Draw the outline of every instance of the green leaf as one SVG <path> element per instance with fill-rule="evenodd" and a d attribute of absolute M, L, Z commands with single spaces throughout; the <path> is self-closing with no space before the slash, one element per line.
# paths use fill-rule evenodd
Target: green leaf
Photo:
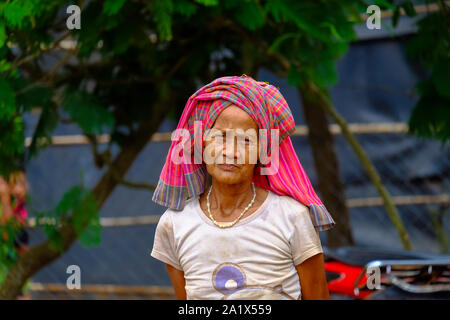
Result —
<path fill-rule="evenodd" d="M 23 120 L 16 108 L 16 102 L 13 89 L 9 82 L 3 79 L 0 79 L 0 175 L 7 175 L 11 172 L 17 169 L 17 161 L 19 157 L 23 156 L 24 144 L 24 125 Z"/>
<path fill-rule="evenodd" d="M 336 59 L 340 57 L 347 52 L 349 45 L 349 43 L 345 41 L 339 41 L 341 42 L 337 42 L 330 44 L 327 51 L 330 57 L 334 59 Z"/>
<path fill-rule="evenodd" d="M 87 190 L 83 190 L 82 196 L 82 200 L 75 208 L 72 215 L 72 220 L 75 230 L 79 236 L 79 241 L 86 246 L 91 246 L 100 244 L 100 238 L 101 228 L 98 209 L 98 204 L 94 196 L 91 192 Z"/>
<path fill-rule="evenodd" d="M 45 235 L 47 236 L 51 249 L 56 252 L 63 252 L 63 245 L 62 238 L 59 231 L 58 219 L 55 219 L 57 215 L 53 209 L 48 211 L 42 211 L 36 215 L 36 220 L 41 221 L 46 218 L 52 219 L 46 223 L 42 223 L 42 228 Z"/>
<path fill-rule="evenodd" d="M 105 0 L 103 8 L 103 11 L 106 15 L 111 16 L 117 14 L 124 4 L 126 0 Z"/>
<path fill-rule="evenodd" d="M 0 175 L 5 176 L 12 172 L 17 170 L 18 160 L 23 158 L 25 137 L 24 136 L 24 124 L 21 116 L 15 116 L 10 119 L 0 119 Z"/>
<path fill-rule="evenodd" d="M 47 147 L 52 144 L 52 135 L 57 126 L 59 121 L 57 108 L 55 104 L 50 102 L 42 107 L 38 122 L 34 131 L 32 137 L 30 145 L 28 149 L 28 158 L 37 155 L 40 148 L 41 149 Z"/>
<path fill-rule="evenodd" d="M 34 83 L 30 83 L 27 81 L 21 81 L 24 79 L 20 79 L 14 83 L 14 88 L 16 92 L 21 90 L 25 90 L 16 96 L 16 104 L 19 112 L 25 112 L 30 111 L 34 108 L 44 108 L 52 103 L 53 92 L 51 88 L 40 86 L 38 86 Z"/>
<path fill-rule="evenodd" d="M 58 229 L 54 226 L 49 224 L 45 224 L 43 227 L 43 230 L 47 237 L 49 241 L 50 247 L 56 252 L 63 252 L 63 244 L 61 235 Z"/>
<path fill-rule="evenodd" d="M 16 104 L 14 92 L 12 88 L 9 83 L 5 80 L 4 79 L 0 79 L 0 119 L 5 118 L 10 119 L 13 115 L 15 112 Z"/>
<path fill-rule="evenodd" d="M 419 84 L 419 90 L 421 94 L 421 97 L 412 111 L 409 121 L 409 132 L 421 137 L 437 139 L 444 143 L 450 139 L 450 99 L 441 96 L 436 92 L 431 80 L 427 80 Z"/>
<path fill-rule="evenodd" d="M 79 206 L 84 196 L 84 191 L 82 187 L 80 186 L 75 186 L 73 187 L 72 187 L 65 193 L 60 201 L 57 205 L 55 209 L 55 212 L 57 216 L 70 212 L 78 206 Z"/>
<path fill-rule="evenodd" d="M 251 0 L 244 2 L 240 5 L 238 10 L 234 10 L 234 15 L 237 21 L 242 25 L 253 31 L 261 27 L 265 24 L 265 15 L 263 10 L 254 2 Z"/>
<path fill-rule="evenodd" d="M 438 97 L 432 98 L 428 97 L 420 99 L 418 103 L 413 110 L 409 122 L 409 127 L 410 133 L 412 133 L 422 137 L 437 139 L 445 143 L 450 137 L 450 127 L 447 119 L 450 119 L 450 109 L 448 106 L 450 102 L 437 98 Z"/>
<path fill-rule="evenodd" d="M 275 40 L 269 48 L 268 51 L 269 54 L 273 53 L 278 50 L 278 49 L 284 41 L 285 41 L 291 38 L 297 38 L 300 36 L 298 32 L 294 33 L 287 33 L 283 34 L 275 39 Z"/>
<path fill-rule="evenodd" d="M 411 17 L 415 17 L 417 14 L 415 10 L 414 6 L 411 1 L 405 1 L 401 6 L 404 10 L 407 16 Z"/>
<path fill-rule="evenodd" d="M 101 233 L 102 227 L 100 223 L 100 219 L 98 213 L 94 214 L 88 225 L 79 235 L 79 236 L 78 240 L 84 245 L 88 247 L 92 246 L 96 246 L 100 244 L 101 242 Z"/>
<path fill-rule="evenodd" d="M 354 4 L 356 5 L 351 5 L 347 7 L 346 7 L 348 14 L 348 21 L 352 23 L 358 24 L 363 22 L 363 19 L 360 13 L 360 10 L 358 10 L 359 4 L 359 3 Z"/>
<path fill-rule="evenodd" d="M 174 6 L 172 0 L 155 0 L 150 3 L 149 7 L 153 15 L 153 19 L 156 24 L 158 33 L 162 40 L 170 40 L 172 37 L 172 14 L 174 10 Z"/>
<path fill-rule="evenodd" d="M 4 278 L 6 273 L 16 262 L 19 257 L 16 249 L 14 245 L 14 240 L 17 236 L 19 231 L 18 221 L 14 219 L 10 219 L 10 220 L 0 226 L 0 235 L 3 235 L 0 238 L 0 286 Z M 7 235 L 7 239 L 5 239 L 4 235 Z M 1 215 L 1 207 L 0 209 L 0 217 Z"/>
<path fill-rule="evenodd" d="M 72 91 L 68 90 L 63 98 L 62 108 L 69 114 L 71 119 L 77 123 L 82 130 L 88 134 L 98 134 L 103 133 L 103 127 L 109 130 L 113 128 L 115 120 L 112 114 L 98 103 L 94 96 L 91 95 L 84 91 Z"/>
<path fill-rule="evenodd" d="M 324 42 L 328 42 L 330 39 L 321 29 L 317 27 L 319 21 L 312 16 L 313 11 L 306 10 L 303 6 L 303 2 L 293 1 L 282 1 L 272 0 L 265 3 L 264 11 L 266 14 L 271 13 L 276 23 L 285 22 L 289 22 L 293 23 L 308 36 L 318 39 Z M 314 12 L 320 18 L 319 10 Z"/>
<path fill-rule="evenodd" d="M 5 7 L 3 12 L 6 22 L 12 27 L 21 27 L 24 19 L 29 16 L 31 16 L 36 5 L 37 1 L 33 0 L 14 0 L 7 3 Z"/>
<path fill-rule="evenodd" d="M 276 1 L 270 0 L 265 4 L 264 9 L 264 10 L 266 14 L 271 13 L 275 21 L 275 22 L 279 23 L 283 19 L 284 19 L 285 6 L 280 2 L 282 1 Z"/>
<path fill-rule="evenodd" d="M 318 86 L 323 88 L 327 86 L 331 86 L 337 84 L 338 78 L 335 66 L 335 61 L 332 59 L 323 59 L 314 69 L 313 67 L 312 76 L 314 80 Z"/>
<path fill-rule="evenodd" d="M 329 29 L 331 34 L 339 41 L 342 41 L 342 38 L 337 31 L 334 25 L 329 22 L 324 22 L 320 24 L 323 27 L 325 27 Z"/>
<path fill-rule="evenodd" d="M 374 4 L 378 5 L 378 6 L 393 10 L 395 10 L 396 7 L 390 2 L 386 0 L 373 0 Z"/>
<path fill-rule="evenodd" d="M 5 60 L 3 60 L 8 52 L 9 52 L 9 48 L 8 47 L 3 45 L 3 46 L 0 47 L 0 64 L 4 63 Z M 3 72 L 5 72 L 0 70 L 0 75 Z M 6 44 L 6 41 L 5 42 Z"/>
<path fill-rule="evenodd" d="M 94 51 L 98 50 L 98 45 L 105 31 L 111 30 L 117 27 L 121 20 L 119 14 L 113 18 L 103 13 L 104 8 L 99 1 L 90 1 L 86 8 L 82 9 L 82 26 L 80 30 L 74 30 L 70 31 L 75 35 L 79 35 L 78 39 L 79 57 L 89 57 Z"/>
<path fill-rule="evenodd" d="M 397 26 L 400 14 L 400 8 L 398 7 L 396 7 L 393 13 L 392 19 L 392 23 L 393 27 L 396 27 Z"/>
<path fill-rule="evenodd" d="M 296 68 L 291 66 L 291 67 L 288 74 L 287 80 L 289 85 L 294 87 L 298 87 L 303 83 L 305 79 L 304 74 L 300 73 Z"/>
<path fill-rule="evenodd" d="M 5 24 L 3 20 L 0 20 L 0 47 L 3 47 L 6 41 L 7 37 L 6 35 Z"/>
<path fill-rule="evenodd" d="M 382 19 L 380 20 L 382 28 L 387 30 L 389 35 L 389 36 L 393 38 L 395 35 L 394 30 L 391 25 L 390 25 L 387 23 Z"/>
<path fill-rule="evenodd" d="M 195 0 L 195 2 L 202 4 L 206 6 L 217 6 L 219 4 L 218 0 Z"/>
<path fill-rule="evenodd" d="M 431 79 L 438 93 L 443 97 L 450 98 L 450 58 L 445 58 L 447 59 L 442 59 L 438 60 L 435 64 L 432 72 Z M 449 107 L 450 109 L 450 104 Z"/>
<path fill-rule="evenodd" d="M 100 236 L 101 228 L 98 209 L 98 204 L 94 196 L 91 191 L 79 185 L 72 187 L 66 192 L 53 210 L 39 214 L 39 219 L 45 217 L 54 218 L 57 224 L 45 224 L 44 229 L 54 250 L 62 250 L 62 242 L 58 228 L 60 223 L 65 222 L 71 222 L 78 236 L 81 243 L 87 246 L 98 245 L 100 242 Z"/>
<path fill-rule="evenodd" d="M 197 6 L 189 1 L 187 0 L 179 0 L 174 2 L 174 12 L 178 13 L 184 16 L 189 17 L 196 13 L 197 9 Z"/>

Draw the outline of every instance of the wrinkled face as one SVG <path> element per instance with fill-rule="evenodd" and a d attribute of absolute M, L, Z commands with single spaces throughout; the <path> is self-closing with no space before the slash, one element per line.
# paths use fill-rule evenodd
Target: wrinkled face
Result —
<path fill-rule="evenodd" d="M 204 149 L 204 160 L 208 172 L 213 178 L 222 183 L 231 184 L 241 183 L 247 181 L 251 181 L 256 163 L 258 158 L 258 126 L 248 114 L 243 110 L 235 105 L 231 105 L 223 110 L 216 119 L 213 127 L 205 134 Z"/>

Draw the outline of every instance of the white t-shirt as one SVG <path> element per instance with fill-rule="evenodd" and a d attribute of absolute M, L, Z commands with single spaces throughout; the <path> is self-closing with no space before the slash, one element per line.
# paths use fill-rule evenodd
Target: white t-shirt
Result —
<path fill-rule="evenodd" d="M 299 278 L 295 266 L 315 255 L 323 252 L 318 234 L 313 225 L 307 207 L 291 197 L 277 195 L 269 191 L 267 198 L 257 210 L 230 228 L 220 228 L 214 225 L 201 209 L 198 196 L 188 200 L 183 211 L 167 210 L 161 217 L 156 230 L 152 256 L 184 272 L 186 287 L 187 299 L 301 299 L 301 292 Z"/>

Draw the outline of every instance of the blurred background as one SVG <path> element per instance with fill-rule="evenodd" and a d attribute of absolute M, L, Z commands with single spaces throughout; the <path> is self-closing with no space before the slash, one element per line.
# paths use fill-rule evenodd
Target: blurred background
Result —
<path fill-rule="evenodd" d="M 0 2 L 0 175 L 6 178 L 20 169 L 26 175 L 26 222 L 19 229 L 27 231 L 28 239 L 19 246 L 11 241 L 18 237 L 18 228 L 10 231 L 10 237 L 1 243 L 0 264 L 0 297 L 12 299 L 18 296 L 35 299 L 174 299 L 173 291 L 164 264 L 150 257 L 156 225 L 164 208 L 152 202 L 151 198 L 170 145 L 170 136 L 189 97 L 200 87 L 221 76 L 245 74 L 278 87 L 292 110 L 297 127 L 292 140 L 300 160 L 320 197 L 338 224 L 332 231 L 320 233 L 322 244 L 331 250 L 350 247 L 383 251 L 415 252 L 448 258 L 450 226 L 450 81 L 450 3 L 445 1 L 292 1 L 179 0 L 31 1 L 12 0 Z M 66 285 L 69 265 L 78 265 L 81 271 L 81 290 L 69 290 Z M 9 192 L 14 199 L 13 187 L 10 183 Z"/>

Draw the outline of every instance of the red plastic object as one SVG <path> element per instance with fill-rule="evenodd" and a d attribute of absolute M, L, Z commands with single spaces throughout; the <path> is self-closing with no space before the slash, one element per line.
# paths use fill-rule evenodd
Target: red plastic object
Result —
<path fill-rule="evenodd" d="M 330 292 L 350 296 L 359 299 L 363 299 L 370 295 L 373 292 L 367 291 L 360 291 L 358 295 L 355 295 L 354 284 L 359 276 L 363 270 L 363 267 L 358 266 L 354 266 L 348 265 L 344 263 L 336 261 L 329 262 L 325 262 L 325 271 L 336 273 L 340 275 L 339 279 L 332 280 L 328 282 L 328 288 Z M 365 283 L 367 280 L 367 276 L 364 274 L 358 286 Z"/>

